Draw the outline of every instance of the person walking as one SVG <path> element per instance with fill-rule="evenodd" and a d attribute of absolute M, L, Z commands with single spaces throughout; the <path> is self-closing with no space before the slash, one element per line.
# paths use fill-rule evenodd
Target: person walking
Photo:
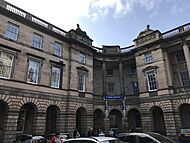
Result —
<path fill-rule="evenodd" d="M 77 130 L 76 128 L 73 132 L 73 138 L 81 137 L 80 136 L 80 135 L 78 131 Z"/>
<path fill-rule="evenodd" d="M 57 133 L 56 131 L 55 136 L 52 137 L 50 143 L 62 143 L 62 141 L 60 137 L 60 133 L 58 131 Z"/>
<path fill-rule="evenodd" d="M 91 127 L 87 134 L 88 137 L 94 136 L 94 132 L 92 128 Z"/>

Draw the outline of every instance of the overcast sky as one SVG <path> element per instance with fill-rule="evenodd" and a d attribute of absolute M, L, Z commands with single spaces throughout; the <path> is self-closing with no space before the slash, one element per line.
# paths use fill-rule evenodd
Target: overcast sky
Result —
<path fill-rule="evenodd" d="M 66 31 L 77 28 L 76 24 L 79 24 L 81 29 L 87 32 L 88 35 L 94 40 L 93 45 L 100 47 L 103 45 L 119 45 L 122 47 L 126 47 L 132 45 L 134 40 L 140 32 L 144 30 L 147 24 L 150 24 L 150 28 L 154 30 L 157 29 L 162 33 L 179 26 L 184 24 L 190 22 L 190 0 L 5 0 L 28 12 Z"/>

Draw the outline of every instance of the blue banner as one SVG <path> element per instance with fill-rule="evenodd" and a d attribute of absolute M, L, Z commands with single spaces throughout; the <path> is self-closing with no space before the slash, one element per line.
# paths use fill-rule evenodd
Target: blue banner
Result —
<path fill-rule="evenodd" d="M 124 96 L 104 96 L 104 100 L 124 100 Z"/>

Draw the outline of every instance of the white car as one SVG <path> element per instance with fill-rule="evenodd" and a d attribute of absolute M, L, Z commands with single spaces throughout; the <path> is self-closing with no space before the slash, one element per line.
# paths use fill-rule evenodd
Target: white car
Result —
<path fill-rule="evenodd" d="M 106 137 L 100 136 L 102 137 L 82 137 L 69 139 L 64 142 L 65 143 L 121 143 L 121 141 L 119 139 L 111 137 Z"/>
<path fill-rule="evenodd" d="M 175 143 L 177 142 L 173 141 L 170 139 L 164 136 L 157 133 L 150 132 L 146 133 L 137 133 L 133 132 L 135 133 L 131 132 L 133 133 L 121 133 L 115 136 L 117 137 L 117 138 L 121 140 L 125 143 Z"/>

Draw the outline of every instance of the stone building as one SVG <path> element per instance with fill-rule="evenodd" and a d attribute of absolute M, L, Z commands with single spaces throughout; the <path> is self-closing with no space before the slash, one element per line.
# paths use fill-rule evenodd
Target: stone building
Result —
<path fill-rule="evenodd" d="M 168 136 L 175 137 L 178 133 L 180 128 L 190 126 L 190 54 L 189 50 L 190 30 L 190 23 L 186 24 L 166 32 L 162 33 L 158 30 L 152 30 L 149 26 L 134 39 L 134 45 L 123 48 L 117 45 L 112 46 L 104 45 L 100 48 L 92 46 L 93 40 L 89 37 L 85 31 L 81 30 L 79 24 L 75 30 L 65 31 L 11 4 L 1 0 L 0 3 L 0 142 L 11 142 L 17 134 L 23 133 L 27 133 L 35 135 L 45 135 L 56 131 L 72 133 L 76 127 L 79 131 L 81 136 L 85 136 L 89 128 L 101 129 L 105 132 L 112 130 L 116 133 L 124 131 L 154 131 Z"/>

